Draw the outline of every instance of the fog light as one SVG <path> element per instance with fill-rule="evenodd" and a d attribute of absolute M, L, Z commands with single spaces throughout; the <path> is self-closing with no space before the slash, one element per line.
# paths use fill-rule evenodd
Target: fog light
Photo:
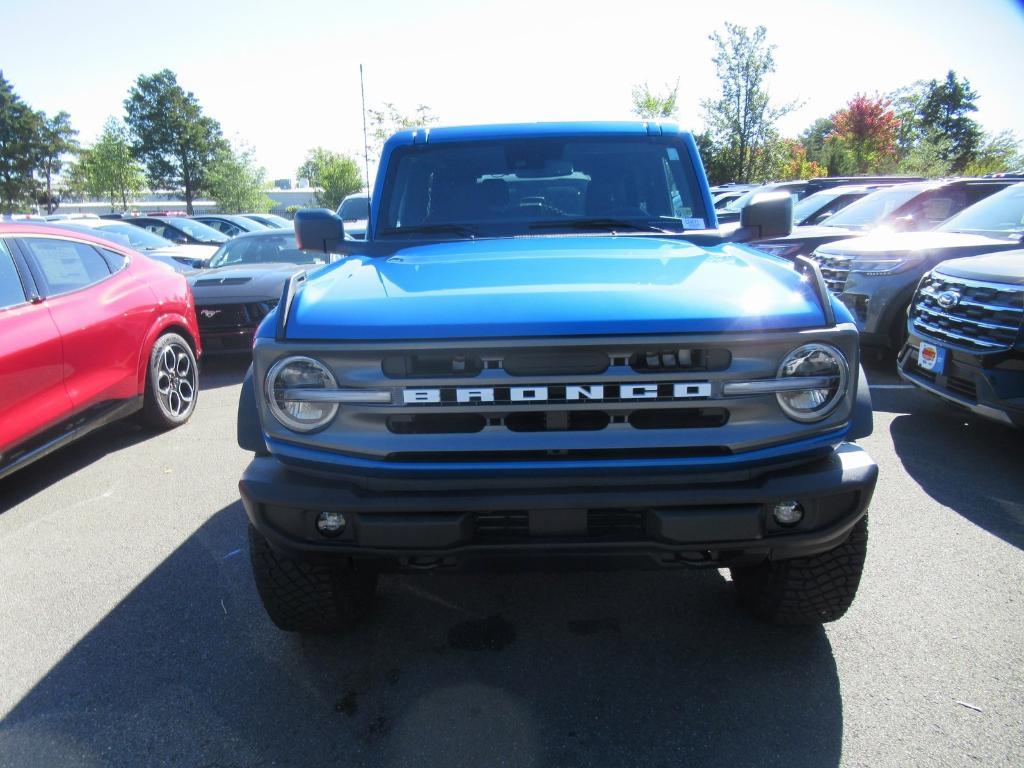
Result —
<path fill-rule="evenodd" d="M 804 510 L 801 504 L 796 501 L 784 501 L 775 504 L 773 510 L 773 516 L 776 522 L 782 526 L 793 526 L 799 523 L 803 518 L 804 514 Z"/>
<path fill-rule="evenodd" d="M 346 525 L 346 521 L 342 513 L 333 511 L 325 511 L 320 513 L 317 518 L 317 527 L 320 532 L 327 536 L 335 536 L 343 531 Z"/>

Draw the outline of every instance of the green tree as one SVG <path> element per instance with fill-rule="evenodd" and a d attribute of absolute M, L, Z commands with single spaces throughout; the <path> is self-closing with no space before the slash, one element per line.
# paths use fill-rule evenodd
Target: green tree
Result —
<path fill-rule="evenodd" d="M 39 114 L 32 110 L 15 92 L 11 83 L 5 79 L 0 70 L 0 213 L 9 213 L 32 201 L 37 184 L 33 175 L 38 163 L 41 119 Z"/>
<path fill-rule="evenodd" d="M 928 138 L 928 131 L 923 127 L 920 116 L 921 108 L 927 95 L 928 83 L 922 80 L 918 80 L 911 84 L 897 89 L 886 96 L 887 100 L 891 102 L 893 111 L 898 122 L 895 143 L 898 158 L 902 160 L 909 152 L 920 144 L 922 140 Z"/>
<path fill-rule="evenodd" d="M 41 115 L 41 127 L 39 139 L 39 161 L 38 172 L 43 177 L 45 188 L 43 201 L 47 208 L 47 213 L 53 213 L 55 198 L 53 192 L 53 179 L 62 171 L 65 156 L 78 151 L 78 144 L 75 138 L 78 132 L 72 128 L 69 113 L 62 111 L 50 118 Z"/>
<path fill-rule="evenodd" d="M 951 175 L 951 164 L 948 159 L 950 143 L 944 136 L 932 136 L 923 140 L 919 140 L 905 151 L 898 164 L 898 172 L 902 174 L 930 178 L 937 178 Z"/>
<path fill-rule="evenodd" d="M 1021 145 L 1014 134 L 1010 131 L 1004 131 L 994 135 L 988 134 L 984 136 L 973 160 L 968 163 L 964 170 L 964 174 L 970 176 L 981 176 L 992 173 L 1024 170 L 1024 156 Z"/>
<path fill-rule="evenodd" d="M 239 148 L 223 147 L 214 158 L 207 171 L 210 194 L 222 213 L 269 212 L 275 203 L 264 193 L 267 185 L 265 168 L 256 165 L 252 150 L 246 147 Z"/>
<path fill-rule="evenodd" d="M 933 80 L 928 83 L 918 113 L 922 129 L 926 134 L 941 135 L 949 140 L 949 148 L 943 158 L 950 161 L 953 172 L 963 173 L 968 164 L 974 159 L 983 139 L 982 129 L 969 113 L 977 111 L 976 101 L 978 96 L 966 78 L 958 77 L 955 71 L 950 70 L 943 82 Z"/>
<path fill-rule="evenodd" d="M 675 117 L 678 110 L 677 98 L 679 85 L 679 78 L 671 88 L 666 84 L 664 94 L 657 94 L 652 92 L 647 82 L 634 86 L 632 91 L 633 113 L 644 120 L 655 120 Z"/>
<path fill-rule="evenodd" d="M 357 192 L 363 188 L 362 173 L 358 163 L 353 157 L 340 153 L 330 151 L 322 147 L 316 147 L 308 153 L 306 159 L 296 172 L 298 177 L 308 179 L 311 185 L 317 189 L 315 196 L 318 204 L 335 211 L 345 196 Z"/>
<path fill-rule="evenodd" d="M 836 134 L 836 127 L 832 118 L 819 118 L 798 137 L 806 152 L 808 160 L 824 168 L 824 175 L 839 176 L 853 174 L 856 169 L 854 160 L 849 148 Z"/>
<path fill-rule="evenodd" d="M 152 75 L 139 75 L 125 102 L 126 122 L 132 134 L 134 155 L 145 165 L 148 179 L 154 189 L 172 189 L 183 193 L 188 214 L 193 214 L 193 202 L 198 195 L 208 191 L 207 170 L 220 150 L 226 146 L 219 123 L 205 114 L 193 93 L 185 91 L 178 83 L 174 72 L 166 69 Z"/>
<path fill-rule="evenodd" d="M 773 105 L 766 87 L 766 77 L 775 71 L 774 46 L 767 43 L 765 26 L 758 26 L 752 33 L 745 27 L 726 22 L 724 36 L 716 32 L 709 37 L 715 48 L 714 62 L 721 89 L 720 98 L 701 102 L 705 112 L 705 121 L 715 153 L 722 156 L 730 169 L 729 179 L 742 182 L 766 179 L 770 175 L 772 159 L 768 149 L 779 140 L 776 122 L 795 108 L 796 104 Z"/>
<path fill-rule="evenodd" d="M 439 118 L 435 116 L 429 106 L 420 104 L 411 115 L 403 111 L 393 103 L 387 102 L 377 109 L 367 109 L 366 113 L 368 126 L 369 144 L 366 148 L 365 158 L 368 166 L 376 167 L 384 144 L 388 138 L 400 131 L 437 124 Z M 367 189 L 372 185 L 371 178 L 366 178 Z"/>
<path fill-rule="evenodd" d="M 142 168 L 134 158 L 129 133 L 125 125 L 114 117 L 109 117 L 99 138 L 92 147 L 81 150 L 77 161 L 69 170 L 68 184 L 71 189 L 91 197 L 109 200 L 112 208 L 126 210 L 134 197 L 145 188 L 145 182 Z"/>

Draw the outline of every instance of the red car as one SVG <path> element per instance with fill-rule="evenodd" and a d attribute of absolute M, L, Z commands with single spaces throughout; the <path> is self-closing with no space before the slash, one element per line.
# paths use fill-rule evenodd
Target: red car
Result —
<path fill-rule="evenodd" d="M 93 236 L 42 225 L 0 223 L 0 478 L 102 425 L 136 412 L 150 426 L 164 430 L 185 423 L 194 411 L 198 387 L 197 360 L 202 351 L 192 295 L 183 276 L 127 248 Z"/>

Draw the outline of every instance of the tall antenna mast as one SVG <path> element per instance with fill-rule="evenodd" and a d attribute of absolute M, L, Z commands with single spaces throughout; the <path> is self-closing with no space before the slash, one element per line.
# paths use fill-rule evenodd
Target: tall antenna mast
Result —
<path fill-rule="evenodd" d="M 366 111 L 365 90 L 363 72 L 363 65 L 359 64 L 362 105 L 362 111 L 364 142 L 364 160 L 366 181 L 367 197 L 370 193 L 369 170 L 368 147 L 368 137 L 366 119 Z"/>

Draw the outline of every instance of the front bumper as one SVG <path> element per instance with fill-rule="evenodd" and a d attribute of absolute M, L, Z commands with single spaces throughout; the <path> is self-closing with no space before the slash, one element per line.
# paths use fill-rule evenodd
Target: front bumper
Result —
<path fill-rule="evenodd" d="M 927 371 L 917 364 L 922 338 L 912 332 L 899 356 L 898 365 L 901 378 L 934 395 L 986 418 L 1011 426 L 1024 427 L 1024 355 L 1013 350 L 993 355 L 980 355 L 953 349 L 940 341 L 924 340 L 946 348 L 945 366 L 939 371 Z"/>
<path fill-rule="evenodd" d="M 252 326 L 212 330 L 200 330 L 205 352 L 211 354 L 227 354 L 238 353 L 251 354 L 253 341 L 257 326 Z"/>
<path fill-rule="evenodd" d="M 877 478 L 877 466 L 862 448 L 845 443 L 824 459 L 760 476 L 756 481 L 693 485 L 624 485 L 614 488 L 579 488 L 476 490 L 422 493 L 372 493 L 350 485 L 291 472 L 270 456 L 253 459 L 238 485 L 250 522 L 278 549 L 310 556 L 346 555 L 375 560 L 380 568 L 452 567 L 519 558 L 627 557 L 653 566 L 726 565 L 812 555 L 837 547 L 866 512 Z M 773 503 L 797 499 L 806 511 L 803 520 L 794 527 L 781 527 L 771 516 Z M 317 531 L 316 516 L 326 510 L 344 513 L 347 524 L 343 533 L 331 539 Z"/>

